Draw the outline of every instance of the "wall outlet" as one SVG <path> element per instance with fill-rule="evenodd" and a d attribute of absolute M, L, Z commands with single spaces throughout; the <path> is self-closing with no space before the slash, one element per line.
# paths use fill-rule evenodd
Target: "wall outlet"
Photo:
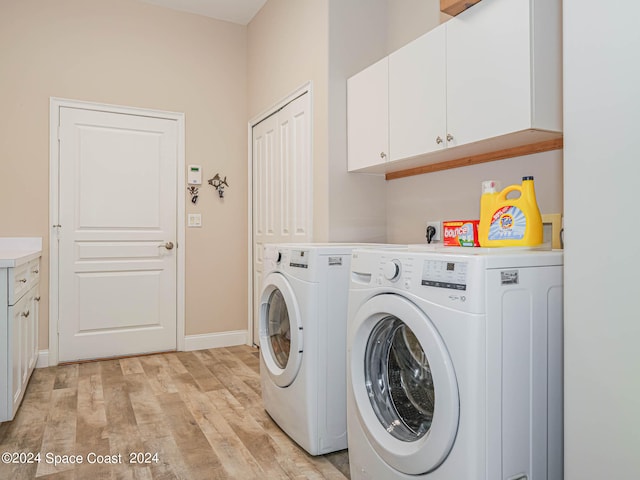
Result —
<path fill-rule="evenodd" d="M 431 227 L 429 226 L 434 227 L 435 231 L 435 233 L 431 239 L 431 243 L 437 242 L 441 242 L 442 240 L 442 222 L 440 221 L 428 221 L 425 228 Z M 425 237 L 426 235 L 426 229 L 425 230 Z"/>

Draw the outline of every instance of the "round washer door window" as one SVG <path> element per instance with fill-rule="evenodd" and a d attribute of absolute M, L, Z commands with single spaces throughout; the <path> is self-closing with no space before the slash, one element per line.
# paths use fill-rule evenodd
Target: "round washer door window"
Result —
<path fill-rule="evenodd" d="M 266 310 L 267 332 L 269 340 L 269 348 L 276 364 L 280 369 L 285 369 L 288 363 L 291 349 L 291 327 L 289 319 L 288 310 L 282 293 L 279 289 L 274 288 L 269 296 L 266 306 Z"/>
<path fill-rule="evenodd" d="M 353 336 L 349 364 L 353 393 L 361 425 L 376 452 L 392 467 L 403 473 L 417 475 L 428 473 L 436 469 L 444 460 L 453 446 L 457 432 L 459 416 L 459 398 L 456 377 L 446 346 L 430 319 L 414 303 L 399 295 L 383 294 L 372 298 L 359 309 L 353 319 L 356 330 Z"/>
<path fill-rule="evenodd" d="M 435 406 L 435 393 L 431 368 L 424 350 L 412 330 L 398 318 L 390 316 L 382 319 L 377 323 L 370 335 L 365 352 L 364 372 L 365 382 L 371 405 L 379 421 L 394 438 L 407 442 L 413 442 L 423 437 L 431 428 Z"/>
<path fill-rule="evenodd" d="M 276 385 L 286 387 L 292 383 L 300 367 L 303 349 L 303 341 L 299 309 L 291 286 L 281 274 L 274 273 L 266 276 L 261 297 L 259 323 L 260 321 L 260 334 L 261 354 L 270 376 Z"/>

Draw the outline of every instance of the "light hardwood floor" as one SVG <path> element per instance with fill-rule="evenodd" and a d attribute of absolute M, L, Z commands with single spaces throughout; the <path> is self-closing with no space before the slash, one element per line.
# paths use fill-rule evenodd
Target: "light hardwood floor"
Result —
<path fill-rule="evenodd" d="M 322 479 L 343 480 L 349 477 L 347 451 L 316 457 L 310 456 L 283 433 L 263 409 L 260 392 L 259 350 L 246 346 L 188 352 L 179 352 L 45 368 L 34 371 L 19 412 L 12 422 L 0 423 L 0 453 L 40 454 L 40 462 L 26 463 L 24 454 L 21 463 L 0 463 L 0 479 L 98 480 L 103 479 L 203 480 L 216 479 Z M 53 455 L 81 456 L 82 464 L 69 463 L 71 458 L 57 458 Z M 102 459 L 89 454 L 97 454 L 120 463 L 88 463 Z M 150 463 L 132 464 L 132 454 L 136 458 Z"/>

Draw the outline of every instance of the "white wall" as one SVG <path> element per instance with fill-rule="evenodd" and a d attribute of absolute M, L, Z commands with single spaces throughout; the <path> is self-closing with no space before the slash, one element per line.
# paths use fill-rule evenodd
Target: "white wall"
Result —
<path fill-rule="evenodd" d="M 564 165 L 565 241 L 565 480 L 640 479 L 640 308 L 640 257 L 635 244 L 640 238 L 640 223 L 637 209 L 640 180 L 640 96 L 637 89 L 640 84 L 640 31 L 637 24 L 640 13 L 639 2 L 603 2 L 595 0 L 564 0 L 564 131 L 565 153 Z"/>

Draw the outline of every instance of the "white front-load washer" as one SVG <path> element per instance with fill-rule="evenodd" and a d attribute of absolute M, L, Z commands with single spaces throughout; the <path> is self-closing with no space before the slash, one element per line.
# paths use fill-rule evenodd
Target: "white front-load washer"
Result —
<path fill-rule="evenodd" d="M 353 251 L 347 335 L 347 392 L 348 446 L 352 480 L 424 479 L 429 480 L 562 480 L 562 341 L 563 253 L 512 249 L 441 249 L 432 251 Z"/>
<path fill-rule="evenodd" d="M 262 395 L 265 409 L 285 433 L 313 456 L 347 448 L 346 419 L 346 330 L 350 264 L 352 250 L 365 244 L 265 244 L 263 259 L 264 266 L 259 308 L 260 364 Z M 379 249 L 387 246 L 371 244 Z"/>

